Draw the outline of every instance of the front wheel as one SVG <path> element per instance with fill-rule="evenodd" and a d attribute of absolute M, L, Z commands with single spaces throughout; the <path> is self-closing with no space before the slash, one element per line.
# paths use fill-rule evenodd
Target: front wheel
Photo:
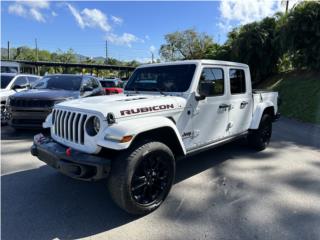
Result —
<path fill-rule="evenodd" d="M 261 119 L 259 126 L 260 127 L 256 130 L 252 130 L 249 132 L 248 139 L 249 145 L 256 149 L 260 151 L 265 149 L 268 145 L 269 144 L 272 133 L 272 119 L 270 115 L 268 114 L 264 114 Z"/>
<path fill-rule="evenodd" d="M 132 214 L 146 214 L 158 208 L 168 195 L 174 180 L 175 172 L 175 160 L 172 151 L 164 144 L 160 142 L 150 142 L 138 144 L 113 161 L 110 175 L 108 181 L 108 186 L 111 196 L 119 207 Z"/>

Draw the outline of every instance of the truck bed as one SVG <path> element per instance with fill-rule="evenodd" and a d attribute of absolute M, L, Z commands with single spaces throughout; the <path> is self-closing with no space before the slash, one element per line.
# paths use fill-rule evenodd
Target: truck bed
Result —
<path fill-rule="evenodd" d="M 254 104 L 253 109 L 254 113 L 258 104 L 265 103 L 269 106 L 268 101 L 269 103 L 271 102 L 275 109 L 275 113 L 279 112 L 278 111 L 278 92 L 267 90 L 258 90 L 256 89 L 252 91 L 253 93 L 253 100 Z"/>

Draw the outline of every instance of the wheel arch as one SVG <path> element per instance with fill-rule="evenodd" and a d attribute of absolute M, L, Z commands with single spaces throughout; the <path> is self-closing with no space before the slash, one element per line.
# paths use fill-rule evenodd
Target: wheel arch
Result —
<path fill-rule="evenodd" d="M 171 127 L 166 126 L 158 128 L 149 130 L 139 133 L 134 139 L 131 144 L 131 146 L 139 142 L 144 141 L 150 140 L 151 141 L 158 141 L 168 146 L 176 157 L 184 156 L 185 155 L 185 151 L 178 138 L 175 132 Z"/>
<path fill-rule="evenodd" d="M 172 151 L 176 156 L 184 156 L 186 152 L 183 142 L 175 123 L 174 119 L 167 117 L 147 117 L 149 118 L 139 119 L 140 118 L 123 121 L 113 125 L 107 128 L 101 136 L 105 136 L 109 134 L 115 136 L 126 136 L 130 135 L 133 136 L 132 141 L 125 143 L 119 143 L 106 140 L 107 139 L 100 138 L 98 142 L 99 146 L 109 149 L 118 150 L 124 150 L 130 147 L 138 141 L 142 141 L 146 139 L 153 141 L 159 141 L 167 145 Z"/>
<path fill-rule="evenodd" d="M 259 127 L 259 125 L 263 115 L 265 114 L 269 114 L 272 118 L 274 118 L 276 113 L 274 112 L 276 111 L 274 106 L 272 102 L 268 101 L 258 105 L 255 110 L 253 114 L 252 123 L 251 121 L 250 129 L 258 129 Z"/>

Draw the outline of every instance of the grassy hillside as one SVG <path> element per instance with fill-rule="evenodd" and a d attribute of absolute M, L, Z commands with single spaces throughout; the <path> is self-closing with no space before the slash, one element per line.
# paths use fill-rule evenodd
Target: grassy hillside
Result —
<path fill-rule="evenodd" d="M 320 124 L 320 72 L 298 71 L 300 72 L 292 72 L 284 73 L 274 76 L 266 81 L 258 87 L 261 88 L 268 89 L 278 91 L 282 100 L 282 105 L 280 106 L 280 110 L 281 114 L 288 117 L 293 118 L 306 122 Z"/>

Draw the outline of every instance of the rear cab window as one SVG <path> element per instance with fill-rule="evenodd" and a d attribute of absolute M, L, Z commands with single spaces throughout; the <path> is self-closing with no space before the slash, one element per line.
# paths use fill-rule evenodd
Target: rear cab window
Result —
<path fill-rule="evenodd" d="M 230 91 L 232 95 L 238 94 L 242 94 L 246 93 L 246 84 L 245 71 L 242 69 L 231 68 L 232 69 L 229 69 L 230 88 Z"/>

